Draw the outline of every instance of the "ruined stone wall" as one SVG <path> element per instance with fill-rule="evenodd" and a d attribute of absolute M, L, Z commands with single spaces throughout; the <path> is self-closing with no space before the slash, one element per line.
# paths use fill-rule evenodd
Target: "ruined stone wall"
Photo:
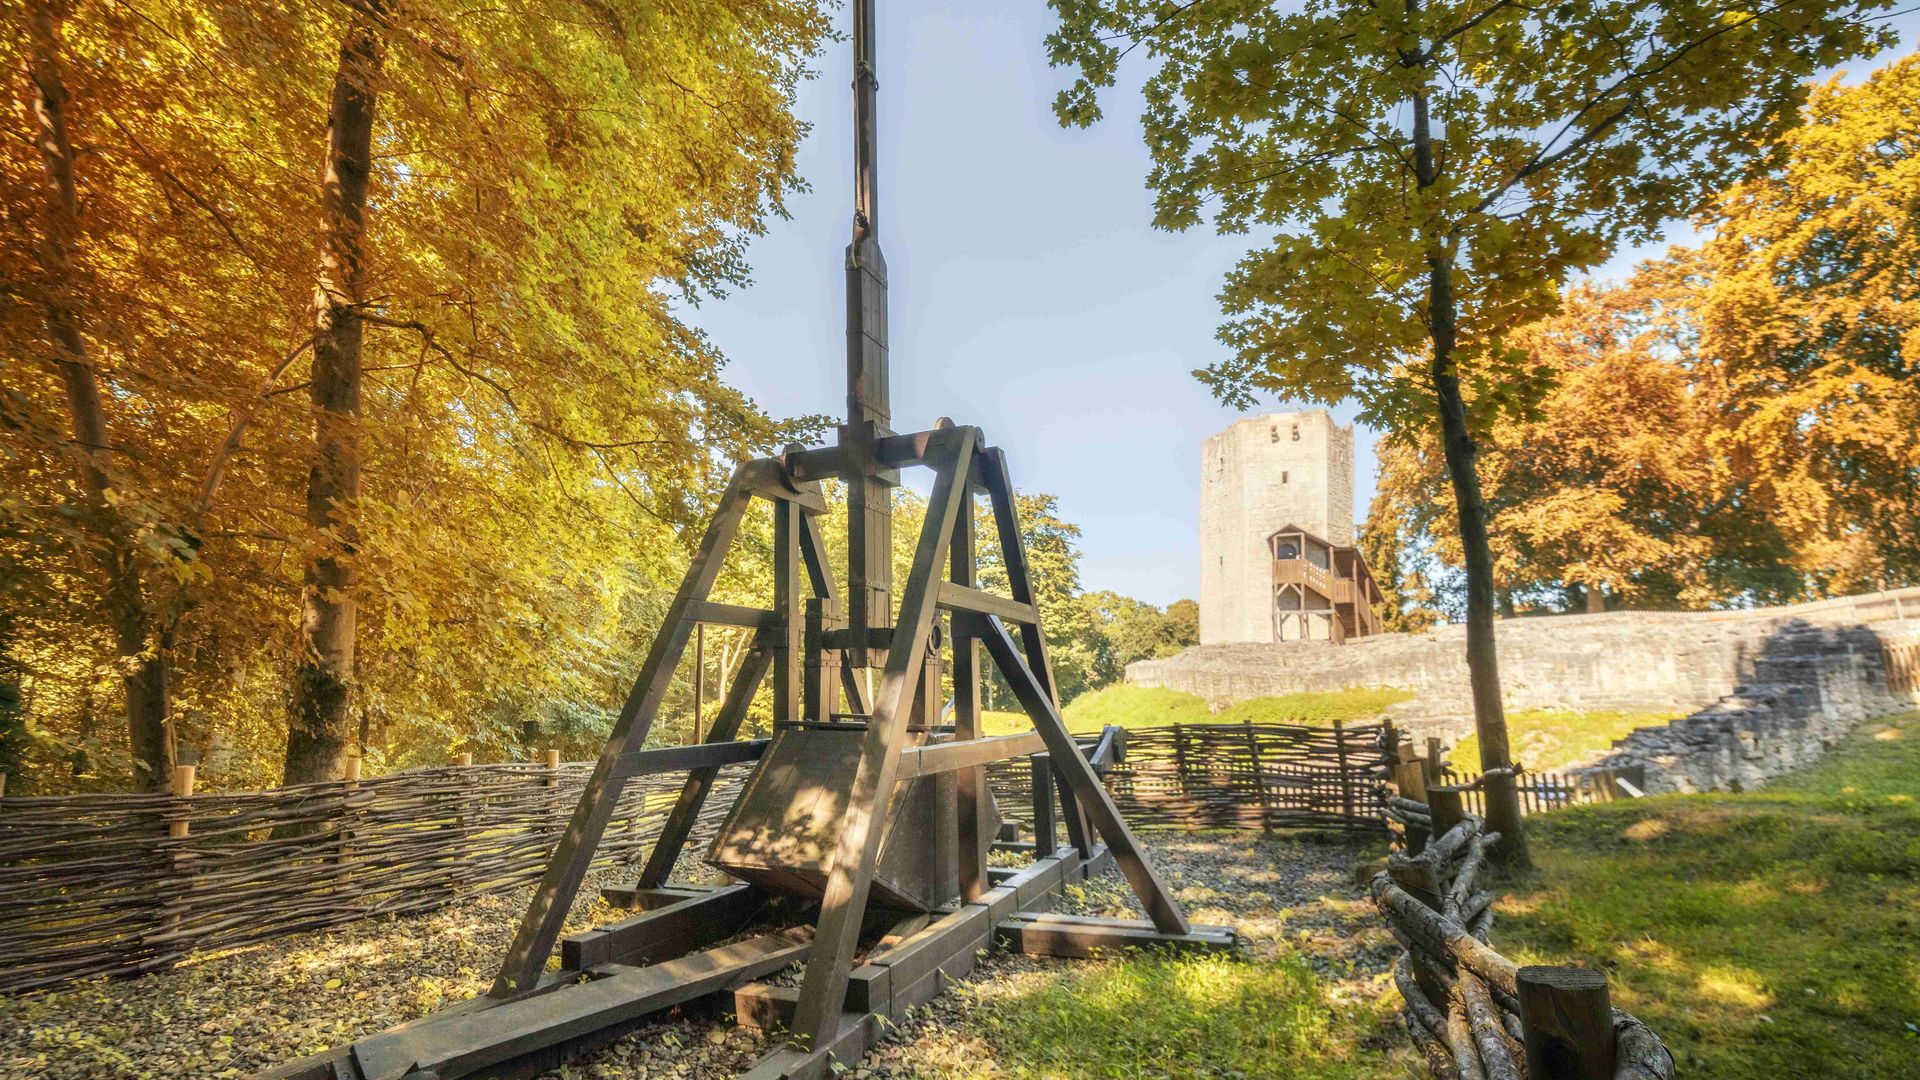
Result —
<path fill-rule="evenodd" d="M 1679 613 L 1620 612 L 1502 620 L 1496 628 L 1503 687 L 1509 707 L 1692 711 L 1705 708 L 1751 681 L 1771 642 L 1797 620 L 1812 626 L 1907 626 L 1920 630 L 1920 588 L 1844 601 L 1739 612 Z M 1462 626 L 1446 626 L 1427 633 L 1381 635 L 1338 645 L 1315 643 L 1201 645 L 1167 659 L 1136 662 L 1126 669 L 1129 684 L 1166 687 L 1199 695 L 1217 707 L 1254 697 L 1370 686 L 1395 687 L 1413 691 L 1415 700 L 1394 708 L 1395 719 L 1425 734 L 1454 738 L 1472 729 Z"/>
<path fill-rule="evenodd" d="M 1753 664 L 1751 680 L 1709 706 L 1670 724 L 1638 729 L 1615 743 L 1612 751 L 1581 772 L 1638 770 L 1646 794 L 1749 790 L 1817 759 L 1861 720 L 1908 707 L 1906 696 L 1888 690 L 1881 635 L 1864 626 L 1814 626 L 1797 620 L 1772 635 Z"/>
<path fill-rule="evenodd" d="M 1202 450 L 1200 617 L 1200 633 L 1203 644 L 1272 641 L 1272 567 L 1266 538 L 1288 523 L 1309 530 L 1338 545 L 1353 544 L 1353 427 L 1336 424 L 1324 409 L 1244 419 L 1206 441 Z"/>

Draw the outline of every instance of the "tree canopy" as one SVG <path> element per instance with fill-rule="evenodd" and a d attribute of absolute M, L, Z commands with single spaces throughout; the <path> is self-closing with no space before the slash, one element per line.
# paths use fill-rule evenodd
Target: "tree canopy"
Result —
<path fill-rule="evenodd" d="M 7 352 L 0 515 L 9 661 L 18 665 L 38 756 L 68 758 L 84 782 L 120 783 L 130 766 L 124 728 L 111 719 L 129 664 L 165 663 L 167 736 L 228 782 L 272 780 L 292 694 L 303 563 L 323 547 L 352 562 L 358 610 L 351 711 L 375 760 L 498 738 L 576 703 L 616 699 L 606 685 L 682 562 L 676 528 L 699 517 L 731 460 L 817 426 L 771 419 L 723 382 L 719 353 L 674 310 L 745 282 L 744 245 L 798 184 L 791 94 L 827 27 L 817 6 L 797 0 L 734 0 L 674 9 L 642 3 L 564 5 L 32 3 L 0 59 L 35 76 L 15 117 L 37 137 L 8 140 L 0 161 L 7 219 L 0 270 L 17 302 L 0 307 Z M 306 508 L 315 416 L 305 373 L 315 350 L 316 269 L 322 262 L 329 95 L 339 88 L 343 43 L 362 30 L 377 39 L 370 173 L 360 244 L 365 298 L 348 305 L 362 335 L 357 413 L 347 422 L 362 458 L 359 492 L 324 508 L 333 524 L 315 529 Z M 98 388 L 105 439 L 77 434 L 71 389 L 77 372 Z M 117 645 L 113 632 L 118 561 L 133 568 L 138 633 Z M 72 345 L 48 330 L 57 317 L 76 330 Z"/>
<path fill-rule="evenodd" d="M 1912 521 L 1920 469 L 1920 396 L 1911 359 L 1920 327 L 1920 238 L 1912 209 L 1920 198 L 1920 56 L 1909 55 L 1851 86 L 1837 79 L 1814 89 L 1800 124 L 1776 140 L 1769 169 L 1718 194 L 1696 220 L 1708 239 L 1643 266 L 1625 286 L 1576 288 L 1560 313 L 1516 332 L 1514 345 L 1550 376 L 1551 388 L 1532 411 L 1491 424 L 1483 463 L 1499 587 L 1515 605 L 1561 609 L 1589 604 L 1596 588 L 1620 606 L 1696 607 L 1812 599 L 1920 581 Z M 1383 444 L 1381 486 L 1372 513 L 1401 544 L 1430 551 L 1451 566 L 1462 561 L 1434 440 L 1417 437 Z"/>

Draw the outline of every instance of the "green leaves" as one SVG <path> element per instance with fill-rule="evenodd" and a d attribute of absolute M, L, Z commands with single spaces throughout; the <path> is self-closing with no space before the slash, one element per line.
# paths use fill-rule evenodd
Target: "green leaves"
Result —
<path fill-rule="evenodd" d="M 1048 40 L 1049 59 L 1078 76 L 1055 107 L 1063 123 L 1086 125 L 1099 117 L 1098 92 L 1114 84 L 1117 64 L 1132 54 L 1152 65 L 1142 120 L 1158 227 L 1183 230 L 1209 221 L 1222 234 L 1247 233 L 1256 243 L 1223 284 L 1221 339 L 1235 354 L 1199 375 L 1225 402 L 1244 407 L 1261 395 L 1330 403 L 1357 398 L 1367 423 L 1393 429 L 1418 427 L 1432 411 L 1424 364 L 1407 364 L 1428 350 L 1426 275 L 1433 257 L 1449 259 L 1460 334 L 1453 360 L 1479 393 L 1480 425 L 1538 399 L 1536 379 L 1500 341 L 1504 334 L 1557 308 L 1559 284 L 1695 208 L 1748 165 L 1756 148 L 1792 120 L 1808 74 L 1891 41 L 1869 18 L 1888 3 L 1788 4 L 1765 15 L 1698 3 L 1586 0 L 1560 4 L 1549 17 L 1503 0 L 1446 0 L 1407 7 L 1318 0 L 1295 6 L 1236 1 L 1172 5 L 1144 0 L 1054 0 L 1059 26 Z M 1413 108 L 1420 95 L 1430 115 L 1434 177 L 1420 183 Z"/>

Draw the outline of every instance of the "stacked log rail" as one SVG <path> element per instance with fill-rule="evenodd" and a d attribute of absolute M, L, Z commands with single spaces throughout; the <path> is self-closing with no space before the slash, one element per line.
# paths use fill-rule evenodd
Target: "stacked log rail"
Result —
<path fill-rule="evenodd" d="M 342 783 L 303 785 L 261 792 L 187 796 L 127 794 L 5 798 L 0 804 L 0 956 L 0 991 L 33 990 L 88 976 L 134 974 L 164 968 L 192 953 L 241 946 L 379 915 L 423 912 L 466 898 L 524 887 L 539 879 L 568 808 L 586 779 L 590 762 L 550 766 L 515 764 L 431 768 Z M 649 851 L 680 788 L 681 775 L 659 775 L 631 781 L 599 857 L 602 865 L 613 866 Z M 709 801 L 700 829 L 711 836 L 748 766 L 723 770 L 721 797 Z"/>
<path fill-rule="evenodd" d="M 1402 1021 L 1433 1075 L 1444 1080 L 1673 1080 L 1675 1062 L 1656 1034 L 1633 1016 L 1610 1006 L 1606 976 L 1597 969 L 1516 965 L 1491 946 L 1492 895 L 1480 878 L 1501 835 L 1487 831 L 1483 818 L 1465 813 L 1458 789 L 1408 782 L 1432 802 L 1391 795 L 1386 814 L 1400 840 L 1384 871 L 1372 879 L 1371 894 L 1403 950 L 1393 974 L 1404 1003 Z"/>

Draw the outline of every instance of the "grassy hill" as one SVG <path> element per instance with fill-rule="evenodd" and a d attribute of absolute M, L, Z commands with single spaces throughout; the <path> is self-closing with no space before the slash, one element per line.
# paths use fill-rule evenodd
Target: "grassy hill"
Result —
<path fill-rule="evenodd" d="M 1575 711 L 1551 709 L 1529 709 L 1507 713 L 1510 749 L 1514 758 L 1533 771 L 1553 772 L 1584 761 L 1637 728 L 1664 724 L 1678 717 L 1672 712 Z M 1448 756 L 1449 763 L 1458 770 L 1472 775 L 1481 772 L 1478 737 L 1470 734 L 1455 745 Z"/>
<path fill-rule="evenodd" d="M 1534 818 L 1531 838 L 1540 869 L 1501 902 L 1495 943 L 1522 961 L 1594 963 L 1609 970 L 1616 1004 L 1641 1016 L 1667 1039 L 1684 1076 L 1746 1080 L 1751 1077 L 1911 1077 L 1920 1047 L 1920 713 L 1866 727 L 1816 765 L 1754 793 L 1662 797 L 1574 809 Z"/>
<path fill-rule="evenodd" d="M 1319 693 L 1302 693 L 1252 699 L 1234 705 L 1218 713 L 1210 713 L 1205 702 L 1197 696 L 1166 689 L 1116 685 L 1078 697 L 1065 707 L 1064 716 L 1074 732 L 1096 732 L 1109 725 L 1135 729 L 1190 723 L 1282 723 L 1331 725 L 1334 721 L 1361 722 L 1375 720 L 1388 706 L 1412 698 L 1410 692 L 1386 688 L 1367 688 Z M 983 725 L 988 735 L 1015 733 L 1030 729 L 1026 715 L 1015 712 L 986 712 Z"/>

